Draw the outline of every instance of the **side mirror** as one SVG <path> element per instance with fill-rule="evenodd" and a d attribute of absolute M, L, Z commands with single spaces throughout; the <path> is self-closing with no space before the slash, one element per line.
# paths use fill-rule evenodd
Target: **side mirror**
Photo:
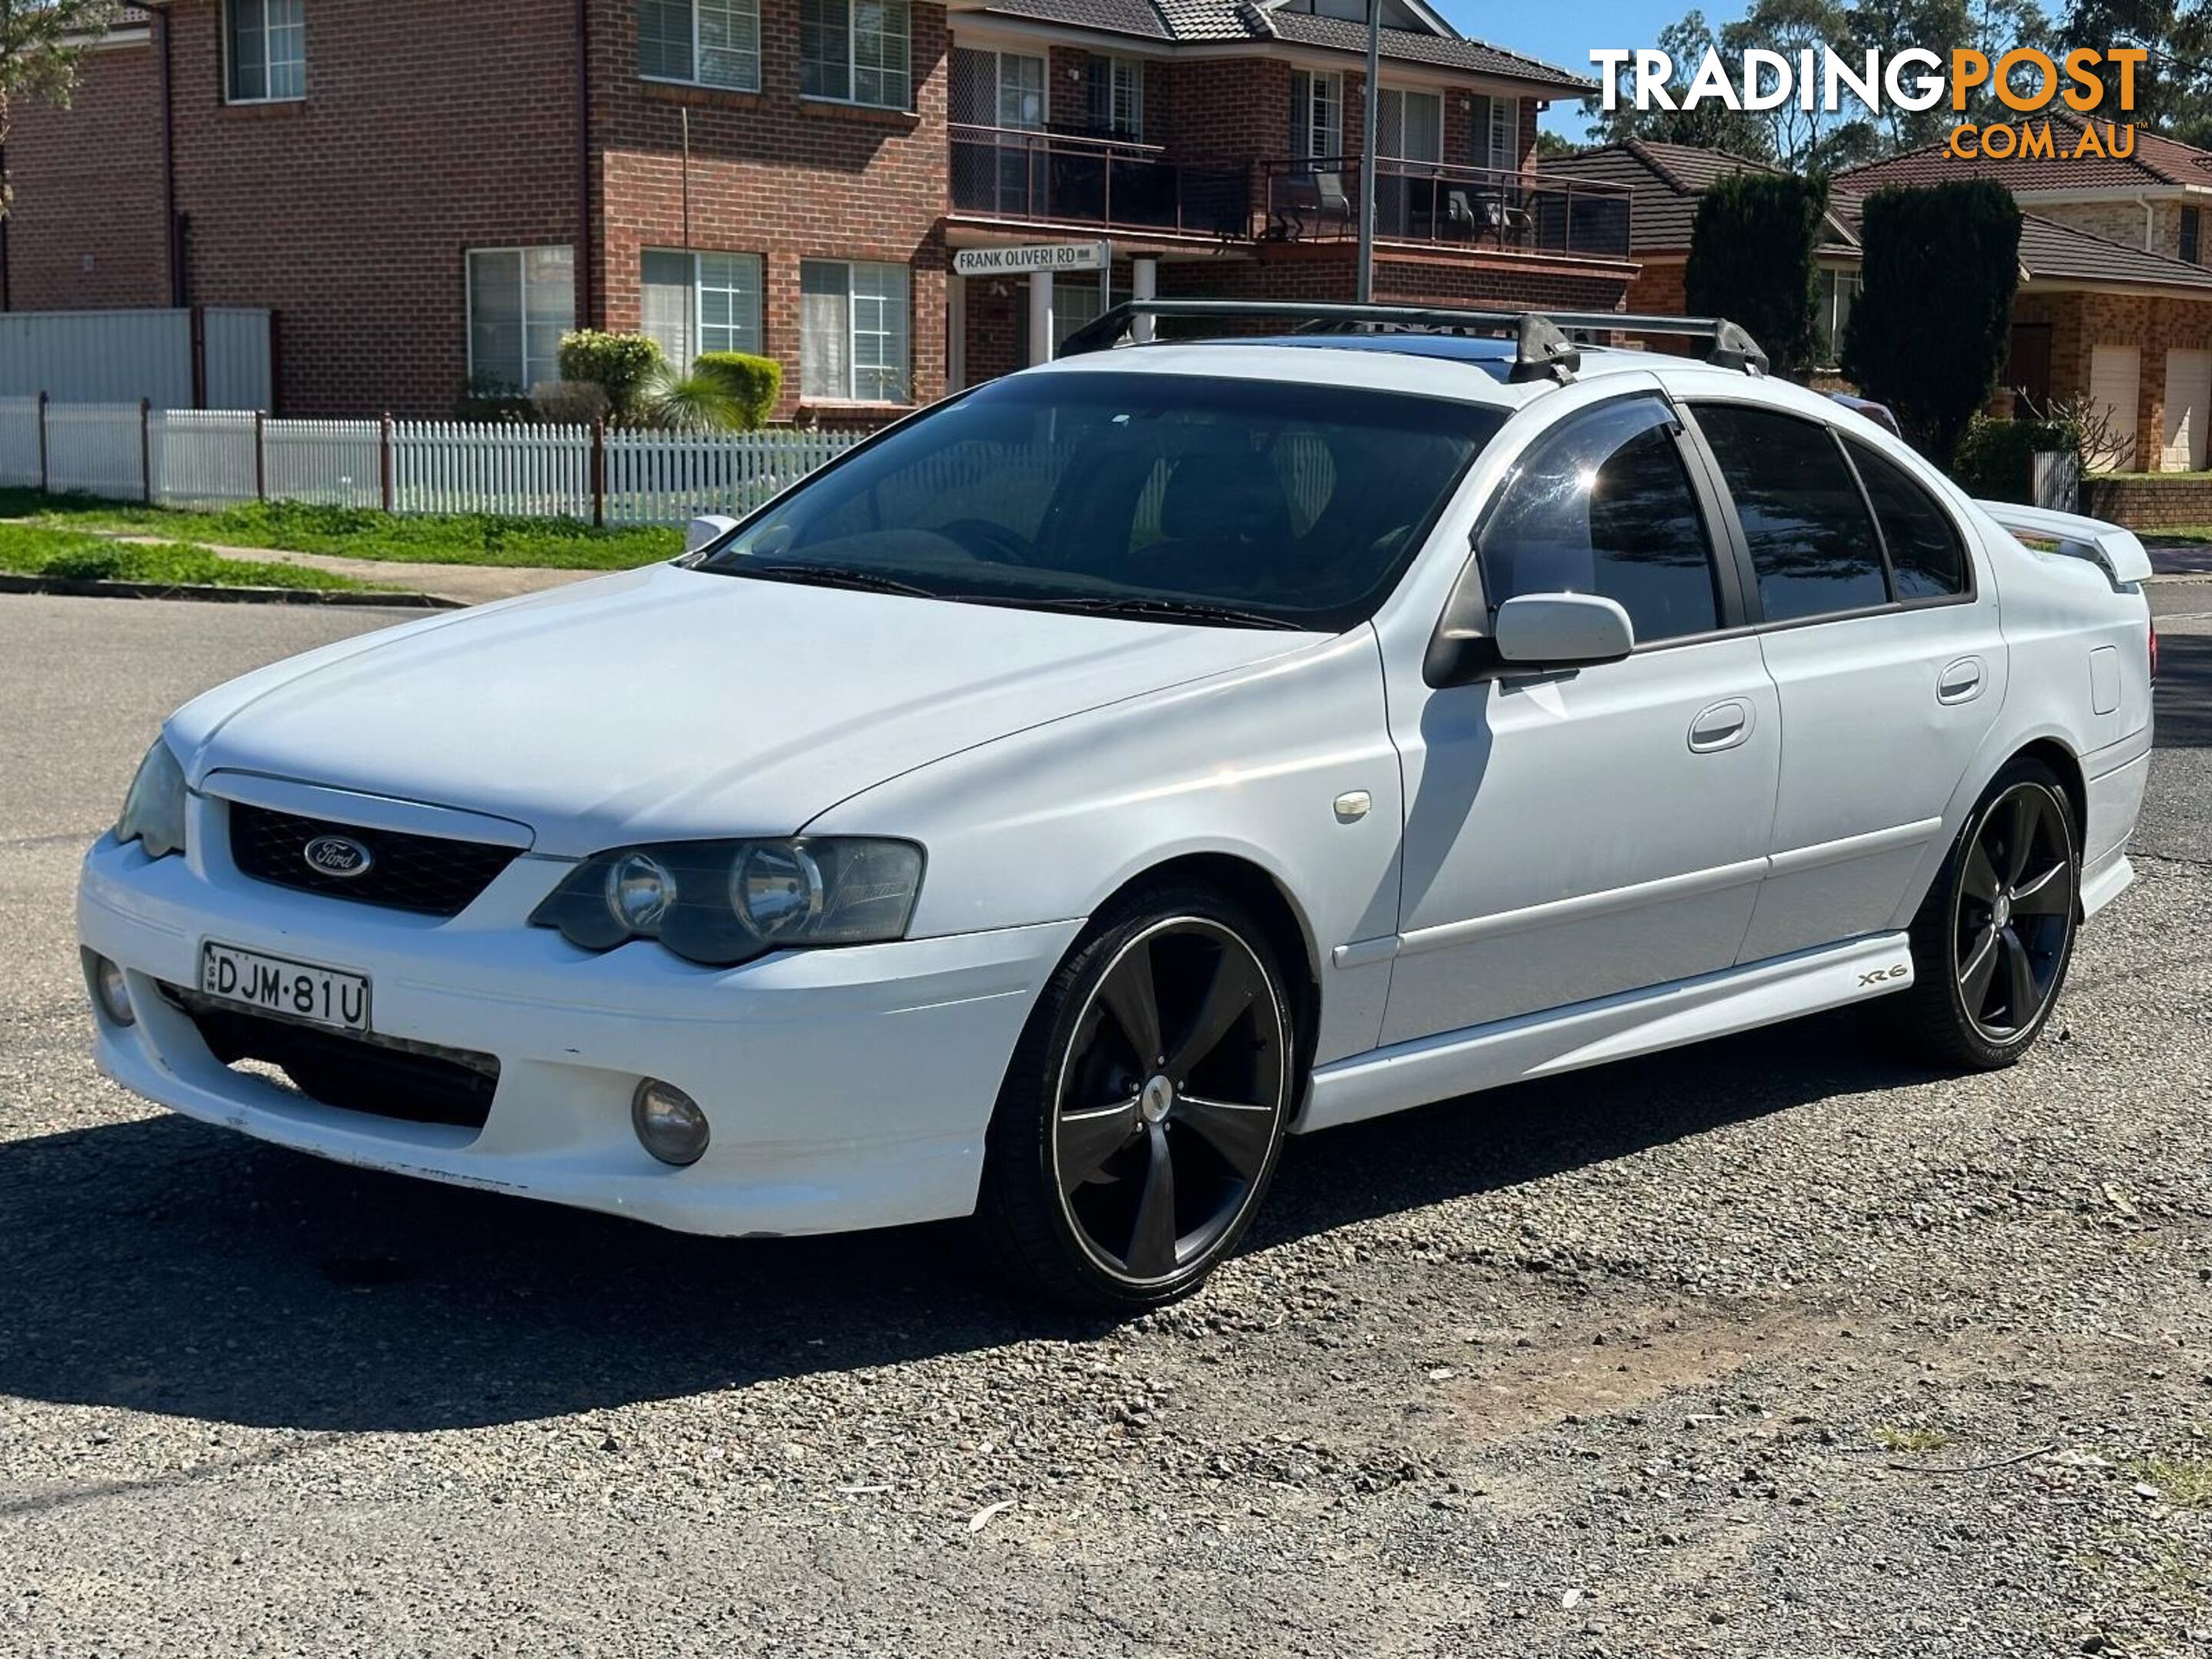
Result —
<path fill-rule="evenodd" d="M 735 518 L 720 514 L 695 517 L 688 523 L 685 537 L 685 554 L 696 554 L 736 528 L 739 521 Z"/>
<path fill-rule="evenodd" d="M 1634 647 L 1633 625 L 1620 603 L 1601 596 L 1564 592 L 1522 595 L 1507 600 L 1497 611 L 1492 634 L 1498 656 L 1506 665 L 1534 670 L 1574 667 L 1618 660 L 1630 655 Z"/>

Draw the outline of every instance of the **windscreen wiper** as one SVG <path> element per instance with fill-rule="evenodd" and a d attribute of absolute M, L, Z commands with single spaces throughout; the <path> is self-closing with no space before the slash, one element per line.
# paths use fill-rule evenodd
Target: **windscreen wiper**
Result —
<path fill-rule="evenodd" d="M 1027 608 L 1152 620 L 1175 621 L 1293 631 L 1309 631 L 1297 623 L 1282 617 L 1206 602 L 1157 596 L 1131 596 L 1118 597 L 1032 598 L 1026 596 L 1016 602 Z"/>
<path fill-rule="evenodd" d="M 830 588 L 931 599 L 946 597 L 937 591 L 859 568 L 834 565 L 757 564 L 740 557 L 710 567 L 714 572 L 763 580 L 780 581 Z"/>

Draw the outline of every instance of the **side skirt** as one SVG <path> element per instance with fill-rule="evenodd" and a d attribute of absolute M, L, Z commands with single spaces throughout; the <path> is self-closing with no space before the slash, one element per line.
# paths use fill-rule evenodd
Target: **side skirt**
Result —
<path fill-rule="evenodd" d="M 1691 979 L 1407 1042 L 1330 1063 L 1317 1069 L 1294 1131 L 1310 1132 L 1446 1098 L 1720 1036 L 1904 989 L 1914 981 L 1907 935 L 1899 931 L 1766 960 Z"/>

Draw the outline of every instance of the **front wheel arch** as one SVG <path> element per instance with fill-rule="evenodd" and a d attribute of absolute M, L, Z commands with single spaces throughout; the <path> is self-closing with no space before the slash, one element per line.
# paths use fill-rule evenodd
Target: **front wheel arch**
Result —
<path fill-rule="evenodd" d="M 1294 1052 L 1293 1118 L 1301 1108 L 1318 1036 L 1322 999 L 1317 946 L 1306 916 L 1270 872 L 1247 859 L 1223 852 L 1185 854 L 1146 868 L 1106 896 L 1092 914 L 1101 913 L 1135 890 L 1191 881 L 1209 888 L 1243 905 L 1265 930 L 1278 962 L 1292 980 Z"/>

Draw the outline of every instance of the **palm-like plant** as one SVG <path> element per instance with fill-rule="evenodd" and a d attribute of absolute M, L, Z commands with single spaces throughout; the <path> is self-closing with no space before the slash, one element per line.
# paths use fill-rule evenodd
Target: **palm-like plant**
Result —
<path fill-rule="evenodd" d="M 744 404 L 724 377 L 698 367 L 681 373 L 671 365 L 661 369 L 647 384 L 641 402 L 641 411 L 647 424 L 662 428 L 693 432 L 738 431 L 746 424 Z"/>

